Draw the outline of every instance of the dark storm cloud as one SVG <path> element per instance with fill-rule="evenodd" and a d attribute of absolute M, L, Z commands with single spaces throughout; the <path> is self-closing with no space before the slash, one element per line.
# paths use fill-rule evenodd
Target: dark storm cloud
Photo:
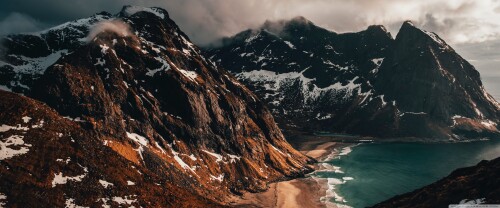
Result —
<path fill-rule="evenodd" d="M 16 12 L 26 14 L 39 21 L 51 24 L 55 24 L 88 16 L 101 11 L 117 11 L 121 8 L 120 5 L 129 4 L 134 1 L 118 0 L 46 0 L 2 0 L 0 4 L 0 14 L 6 17 L 9 13 Z"/>
<path fill-rule="evenodd" d="M 36 31 L 44 28 L 46 25 L 28 16 L 20 13 L 14 12 L 7 15 L 9 16 L 4 17 L 2 21 L 0 21 L 0 36 L 12 33 L 19 33 Z"/>
<path fill-rule="evenodd" d="M 498 38 L 500 31 L 499 12 L 500 4 L 499 0 L 398 0 L 311 0 L 305 1 L 299 0 L 170 0 L 54 0 L 1 0 L 0 5 L 0 21 L 15 12 L 24 14 L 39 22 L 52 25 L 87 16 L 102 11 L 117 13 L 123 5 L 130 4 L 145 6 L 158 6 L 167 9 L 171 16 L 194 41 L 200 44 L 205 44 L 222 36 L 229 36 L 247 28 L 256 27 L 268 19 L 273 20 L 286 19 L 298 16 L 304 16 L 318 25 L 338 32 L 359 31 L 372 24 L 385 24 L 394 35 L 398 30 L 401 23 L 405 20 L 412 20 L 418 25 L 428 30 L 434 31 L 450 42 L 457 43 L 480 42 Z"/>

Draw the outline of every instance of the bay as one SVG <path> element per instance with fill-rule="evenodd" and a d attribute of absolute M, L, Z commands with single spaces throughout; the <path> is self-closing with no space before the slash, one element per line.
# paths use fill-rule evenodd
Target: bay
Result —
<path fill-rule="evenodd" d="M 434 182 L 448 175 L 455 169 L 474 165 L 483 160 L 493 159 L 500 156 L 500 138 L 495 140 L 455 143 L 375 143 L 356 145 L 349 154 L 340 156 L 324 162 L 329 165 L 339 167 L 341 171 L 319 172 L 313 175 L 320 178 L 335 178 L 335 181 L 341 181 L 341 184 L 334 184 L 333 191 L 347 202 L 337 201 L 333 197 L 329 200 L 338 204 L 343 204 L 353 207 L 363 207 L 370 206 L 399 194 L 406 193 Z"/>

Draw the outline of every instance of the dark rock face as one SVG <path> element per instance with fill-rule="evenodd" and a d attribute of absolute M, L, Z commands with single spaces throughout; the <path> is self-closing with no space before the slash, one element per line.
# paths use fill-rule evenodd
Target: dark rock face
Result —
<path fill-rule="evenodd" d="M 488 132 L 488 129 L 497 130 L 489 127 L 496 127 L 500 113 L 498 103 L 484 90 L 479 74 L 474 67 L 461 57 L 439 37 L 435 34 L 418 29 L 409 22 L 405 22 L 401 28 L 396 39 L 396 43 L 380 68 L 376 85 L 379 90 L 384 92 L 389 100 L 396 100 L 397 108 L 402 112 L 420 112 L 419 115 L 405 116 L 411 119 L 425 121 L 436 128 L 422 129 L 419 134 L 411 132 L 420 136 L 427 136 L 439 134 L 473 134 L 484 131 Z M 476 131 L 468 129 L 467 125 L 459 124 L 466 121 L 472 123 Z M 449 125 L 452 129 L 446 129 Z"/>
<path fill-rule="evenodd" d="M 73 205 L 98 207 L 105 205 L 116 207 L 121 206 L 143 206 L 154 207 L 175 206 L 182 207 L 203 206 L 214 207 L 218 205 L 212 202 L 193 191 L 183 188 L 181 184 L 171 180 L 163 174 L 159 174 L 152 170 L 128 160 L 110 147 L 102 144 L 101 136 L 96 132 L 90 131 L 80 122 L 71 120 L 63 117 L 44 103 L 16 94 L 0 90 L 0 106 L 1 112 L 0 139 L 1 150 L 0 159 L 0 197 L 0 205 L 7 207 L 69 207 Z"/>
<path fill-rule="evenodd" d="M 12 80 L 0 84 L 13 91 L 22 93 L 46 104 L 65 119 L 58 115 L 54 125 L 61 119 L 72 124 L 82 134 L 91 134 L 94 140 L 84 141 L 91 144 L 105 156 L 111 155 L 126 164 L 122 169 L 117 168 L 115 175 L 121 170 L 136 173 L 129 168 L 132 163 L 144 179 L 148 179 L 159 190 L 157 194 L 149 194 L 145 200 L 155 201 L 154 206 L 165 207 L 171 205 L 203 207 L 212 202 L 221 203 L 232 193 L 238 193 L 243 190 L 256 191 L 265 189 L 268 182 L 299 176 L 311 170 L 307 163 L 312 161 L 292 148 L 285 140 L 270 112 L 253 93 L 236 80 L 231 74 L 217 67 L 202 55 L 199 50 L 168 16 L 165 10 L 158 8 L 142 8 L 126 6 L 118 15 L 100 14 L 98 19 L 110 20 L 95 28 L 102 30 L 93 37 L 87 37 L 90 26 L 98 21 L 80 20 L 60 26 L 34 37 L 27 35 L 7 37 L 13 42 L 25 43 L 33 39 L 43 39 L 47 42 L 53 41 L 48 34 L 54 33 L 58 34 L 71 28 L 71 41 L 65 42 L 59 49 L 68 51 L 46 69 L 42 68 L 34 73 L 22 71 L 20 66 L 6 58 L 2 71 L 15 72 Z M 8 205 L 20 204 L 9 200 L 9 186 L 22 191 L 28 191 L 13 184 L 7 186 L 1 185 L 0 192 L 7 194 Z M 37 165 L 48 171 L 56 171 L 52 165 L 56 159 L 46 154 L 47 163 Z M 27 48 L 14 53 L 14 49 L 8 48 L 6 57 L 24 57 L 18 53 L 39 48 Z M 5 159 L 13 168 L 9 170 L 14 175 L 24 165 Z M 79 206 L 92 206 L 91 201 L 73 196 Z M 61 191 L 49 196 L 63 200 L 70 198 Z M 43 183 L 54 179 L 50 175 L 37 179 Z M 82 183 L 67 183 L 64 187 L 73 188 Z M 17 125 L 6 120 L 0 120 L 2 124 Z M 137 191 L 148 191 L 148 186 L 142 186 Z M 21 77 L 29 77 L 28 82 L 15 79 Z M 115 167 L 104 161 L 103 165 L 110 169 Z M 97 155 L 84 160 L 90 164 Z M 138 205 L 150 207 L 138 199 Z M 10 181 L 24 180 L 11 176 Z M 32 151 L 28 151 L 23 157 L 30 157 Z M 100 193 L 96 193 L 96 197 L 108 197 Z M 78 154 L 70 149 L 66 154 Z M 97 170 L 89 175 L 102 174 Z M 8 94 L 20 100 L 19 95 Z M 165 193 L 173 198 L 164 198 Z M 95 151 L 91 148 L 87 154 Z M 32 199 L 26 194 L 26 200 Z"/>
<path fill-rule="evenodd" d="M 323 131 L 340 132 L 377 137 L 414 137 L 446 140 L 498 136 L 499 104 L 484 90 L 479 75 L 475 68 L 457 54 L 454 50 L 435 34 L 418 29 L 408 22 L 403 25 L 397 37 L 393 39 L 383 26 L 370 26 L 366 30 L 356 33 L 338 34 L 321 28 L 301 17 L 289 21 L 267 22 L 259 29 L 244 31 L 230 38 L 223 39 L 220 44 L 207 48 L 206 53 L 210 54 L 212 60 L 229 70 L 238 78 L 249 86 L 258 96 L 267 102 L 281 126 L 286 129 L 297 128 L 308 131 Z"/>
<path fill-rule="evenodd" d="M 25 93 L 29 91 L 29 86 L 33 86 L 33 81 L 39 78 L 49 66 L 53 64 L 61 57 L 71 51 L 85 44 L 85 38 L 89 32 L 90 26 L 100 21 L 108 20 L 113 17 L 110 13 L 102 12 L 91 17 L 69 22 L 42 32 L 30 34 L 11 35 L 3 38 L 0 42 L 3 46 L 4 51 L 0 51 L 0 87 L 16 92 Z"/>
<path fill-rule="evenodd" d="M 374 206 L 375 207 L 448 207 L 449 204 L 470 203 L 475 203 L 496 204 L 500 203 L 500 158 L 489 161 L 483 161 L 476 165 L 476 166 L 458 169 L 453 172 L 448 176 L 436 182 L 412 192 L 397 196 Z"/>

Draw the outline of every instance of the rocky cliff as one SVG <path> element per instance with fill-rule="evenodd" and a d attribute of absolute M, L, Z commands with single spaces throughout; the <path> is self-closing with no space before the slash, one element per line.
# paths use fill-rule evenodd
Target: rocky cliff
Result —
<path fill-rule="evenodd" d="M 287 143 L 269 111 L 254 94 L 228 73 L 204 57 L 199 50 L 169 17 L 164 9 L 127 6 L 118 14 L 100 13 L 91 17 L 67 23 L 36 34 L 11 35 L 2 40 L 6 49 L 0 67 L 2 89 L 15 93 L 2 92 L 1 109 L 0 117 L 2 149 L 13 151 L 12 155 L 1 159 L 0 190 L 8 207 L 36 204 L 56 206 L 72 203 L 82 206 L 100 206 L 109 203 L 122 203 L 148 207 L 222 205 L 228 196 L 245 190 L 256 191 L 265 189 L 268 182 L 299 176 L 311 169 L 307 164 L 311 160 L 295 150 Z"/>
<path fill-rule="evenodd" d="M 429 138 L 435 140 L 457 140 L 487 137 L 497 137 L 499 133 L 498 127 L 500 105 L 484 89 L 479 74 L 474 67 L 461 57 L 436 34 L 419 29 L 410 22 L 405 22 L 394 40 L 383 26 L 371 26 L 361 32 L 339 34 L 319 27 L 303 17 L 298 17 L 287 21 L 267 22 L 258 28 L 244 31 L 232 37 L 224 39 L 206 49 L 212 60 L 231 71 L 239 79 L 246 84 L 262 99 L 267 102 L 282 128 L 309 131 L 326 131 L 376 137 L 404 137 Z"/>

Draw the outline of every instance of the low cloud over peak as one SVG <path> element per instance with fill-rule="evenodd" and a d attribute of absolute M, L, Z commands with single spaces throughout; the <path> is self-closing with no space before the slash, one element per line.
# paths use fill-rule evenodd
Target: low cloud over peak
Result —
<path fill-rule="evenodd" d="M 133 35 L 128 24 L 120 20 L 107 20 L 99 22 L 91 28 L 89 33 L 87 37 L 87 41 L 91 41 L 93 39 L 99 34 L 103 32 L 109 32 L 114 33 L 120 36 L 125 37 Z"/>

